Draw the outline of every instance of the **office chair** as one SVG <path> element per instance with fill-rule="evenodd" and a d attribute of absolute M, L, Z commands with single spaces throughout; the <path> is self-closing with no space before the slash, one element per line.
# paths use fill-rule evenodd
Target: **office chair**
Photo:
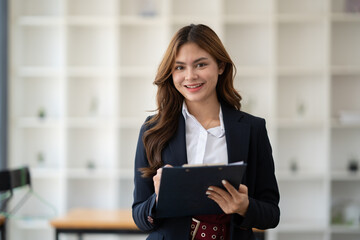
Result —
<path fill-rule="evenodd" d="M 33 192 L 30 179 L 30 173 L 28 167 L 23 167 L 18 169 L 10 170 L 5 170 L 0 172 L 0 176 L 1 210 L 1 214 L 6 216 L 6 217 L 10 214 L 15 213 L 28 198 L 31 194 Z M 5 212 L 8 203 L 13 196 L 13 189 L 21 187 L 26 187 L 24 186 L 28 186 L 29 190 L 26 194 L 15 206 L 11 211 Z"/>
<path fill-rule="evenodd" d="M 30 172 L 28 167 L 23 167 L 12 170 L 6 170 L 0 171 L 0 216 L 3 216 L 3 219 L 13 218 L 15 213 L 19 210 L 29 198 L 29 197 L 34 196 L 44 204 L 49 207 L 53 210 L 55 217 L 57 214 L 56 208 L 44 199 L 34 191 L 32 187 L 31 182 Z M 16 203 L 12 209 L 7 210 L 7 205 L 14 195 L 13 190 L 17 188 L 21 188 L 22 187 L 26 187 L 29 189 L 24 196 Z M 1 236 L 2 236 L 1 240 L 5 240 L 5 221 L 1 226 L 0 231 L 1 229 Z"/>

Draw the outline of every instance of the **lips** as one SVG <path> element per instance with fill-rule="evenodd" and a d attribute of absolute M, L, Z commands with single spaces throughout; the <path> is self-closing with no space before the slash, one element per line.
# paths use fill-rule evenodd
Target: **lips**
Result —
<path fill-rule="evenodd" d="M 200 87 L 204 85 L 204 83 L 199 83 L 199 84 L 185 85 L 185 87 L 191 89 L 195 89 Z"/>

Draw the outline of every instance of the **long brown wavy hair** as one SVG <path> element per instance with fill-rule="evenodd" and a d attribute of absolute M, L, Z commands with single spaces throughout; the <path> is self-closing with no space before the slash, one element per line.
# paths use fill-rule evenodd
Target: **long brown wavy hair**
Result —
<path fill-rule="evenodd" d="M 216 60 L 218 65 L 223 64 L 224 68 L 224 72 L 219 77 L 216 89 L 219 101 L 228 104 L 236 109 L 240 110 L 241 106 L 240 102 L 241 98 L 240 94 L 234 89 L 233 83 L 236 71 L 234 64 L 216 33 L 209 27 L 201 24 L 197 25 L 192 24 L 182 28 L 176 32 L 170 43 L 158 68 L 157 74 L 154 83 L 158 87 L 156 99 L 157 103 L 157 114 L 145 123 L 150 127 L 145 132 L 143 136 L 143 140 L 149 165 L 149 167 L 139 169 L 144 177 L 151 177 L 155 175 L 158 168 L 162 167 L 163 164 L 161 155 L 164 148 L 176 132 L 184 98 L 177 90 L 174 85 L 172 77 L 172 73 L 174 69 L 175 59 L 181 46 L 189 42 L 194 43 L 209 53 Z"/>

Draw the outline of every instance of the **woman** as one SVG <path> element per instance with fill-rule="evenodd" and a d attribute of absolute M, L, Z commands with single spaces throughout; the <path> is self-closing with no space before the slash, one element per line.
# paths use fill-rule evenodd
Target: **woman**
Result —
<path fill-rule="evenodd" d="M 135 160 L 135 179 L 134 200 L 132 208 L 134 221 L 140 229 L 149 233 L 148 239 L 168 239 L 172 240 L 197 239 L 255 239 L 251 228 L 267 229 L 276 227 L 279 221 L 280 211 L 278 206 L 279 194 L 275 174 L 271 148 L 268 138 L 264 120 L 240 111 L 240 103 L 241 97 L 233 87 L 234 75 L 234 65 L 219 38 L 210 28 L 204 25 L 190 25 L 180 29 L 172 39 L 160 65 L 154 83 L 158 86 L 157 97 L 158 113 L 148 118 L 140 131 Z M 181 217 L 161 219 L 156 219 L 156 205 L 163 166 L 180 166 L 186 163 L 192 164 L 205 163 L 220 163 L 224 164 L 243 160 L 247 163 L 247 169 L 242 184 L 237 189 L 225 181 L 223 183 L 225 190 L 211 185 L 205 193 L 221 207 L 225 214 Z"/>

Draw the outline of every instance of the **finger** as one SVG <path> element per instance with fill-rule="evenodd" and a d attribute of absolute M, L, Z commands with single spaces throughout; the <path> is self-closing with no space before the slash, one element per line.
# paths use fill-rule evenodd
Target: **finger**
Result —
<path fill-rule="evenodd" d="M 212 187 L 209 187 L 206 193 L 209 197 L 210 194 L 211 196 L 219 201 L 223 201 L 227 202 L 231 201 L 232 197 L 231 196 L 228 192 L 220 188 L 211 186 Z"/>
<path fill-rule="evenodd" d="M 239 191 L 240 193 L 248 195 L 248 189 L 246 185 L 240 184 L 239 187 Z"/>
<path fill-rule="evenodd" d="M 174 167 L 172 165 L 168 164 L 167 164 L 163 167 Z"/>
<path fill-rule="evenodd" d="M 227 190 L 231 195 L 232 197 L 236 197 L 239 193 L 228 181 L 224 180 L 222 180 L 222 183 Z"/>

